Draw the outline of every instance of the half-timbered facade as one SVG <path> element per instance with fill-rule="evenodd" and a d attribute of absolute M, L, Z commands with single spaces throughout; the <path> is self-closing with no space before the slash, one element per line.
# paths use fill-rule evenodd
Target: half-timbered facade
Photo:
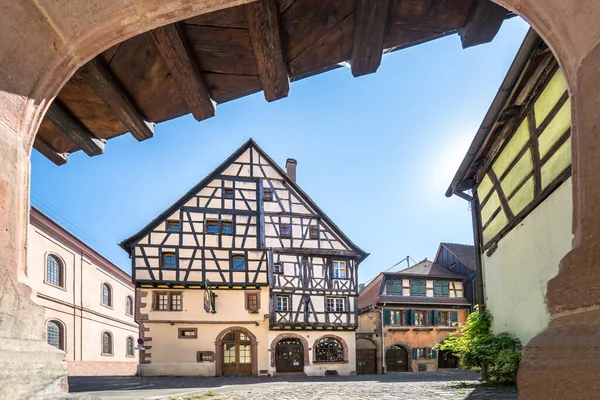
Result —
<path fill-rule="evenodd" d="M 450 272 L 437 263 L 426 259 L 399 272 L 383 272 L 376 277 L 360 292 L 359 305 L 359 328 L 357 332 L 357 374 L 414 371 L 431 371 L 440 368 L 457 368 L 457 359 L 451 353 L 439 352 L 434 348 L 465 322 L 470 311 L 470 303 L 465 297 L 464 284 L 467 278 Z"/>
<path fill-rule="evenodd" d="M 296 160 L 288 159 L 285 171 L 250 139 L 208 176 L 138 233 L 120 244 L 131 255 L 133 276 L 137 291 L 137 317 L 145 347 L 142 353 L 141 368 L 143 374 L 194 374 L 213 375 L 250 373 L 254 375 L 282 372 L 302 372 L 313 375 L 323 375 L 328 370 L 349 374 L 354 371 L 354 332 L 357 326 L 357 266 L 368 255 L 350 241 L 344 234 L 295 183 Z"/>
<path fill-rule="evenodd" d="M 457 195 L 470 201 L 472 205 L 477 250 L 482 270 L 483 284 L 479 289 L 484 297 L 487 308 L 494 317 L 492 328 L 495 332 L 514 331 L 524 344 L 548 326 L 551 318 L 546 305 L 546 291 L 548 283 L 558 272 L 559 261 L 572 249 L 572 216 L 573 210 L 571 168 L 571 104 L 566 82 L 557 61 L 545 43 L 534 31 L 530 31 L 516 57 L 499 92 L 492 105 L 446 195 Z"/>

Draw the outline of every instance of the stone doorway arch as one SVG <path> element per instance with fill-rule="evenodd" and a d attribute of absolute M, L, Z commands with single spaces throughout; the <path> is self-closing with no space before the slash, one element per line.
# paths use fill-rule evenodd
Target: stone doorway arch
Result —
<path fill-rule="evenodd" d="M 302 344 L 303 348 L 303 362 L 304 366 L 310 365 L 309 351 L 312 349 L 309 346 L 308 341 L 302 336 L 291 332 L 286 333 L 282 333 L 276 336 L 271 343 L 270 350 L 270 363 L 272 368 L 276 368 L 276 347 L 279 342 L 285 339 L 296 339 Z"/>
<path fill-rule="evenodd" d="M 223 372 L 224 342 L 227 343 L 226 337 L 231 334 L 238 335 L 241 333 L 247 337 L 250 343 L 251 371 L 252 376 L 258 376 L 258 342 L 255 335 L 251 331 L 246 328 L 238 326 L 234 326 L 225 329 L 218 334 L 215 340 L 215 376 L 223 376 Z M 240 356 L 236 352 L 236 357 Z M 230 342 L 235 342 L 235 339 Z"/>

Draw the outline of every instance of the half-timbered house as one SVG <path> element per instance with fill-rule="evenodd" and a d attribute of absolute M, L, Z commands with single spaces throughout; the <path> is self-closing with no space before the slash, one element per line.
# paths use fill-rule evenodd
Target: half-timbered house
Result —
<path fill-rule="evenodd" d="M 348 239 L 345 235 L 296 184 L 296 161 L 288 158 L 285 171 L 250 139 L 210 174 L 139 232 L 120 244 L 131 255 L 133 278 L 136 288 L 136 314 L 145 350 L 141 352 L 141 373 L 147 375 L 197 374 L 202 375 L 244 374 L 254 375 L 293 372 L 320 375 L 328 373 L 349 374 L 355 371 L 354 348 L 357 323 L 357 267 L 367 254 Z"/>
<path fill-rule="evenodd" d="M 457 195 L 471 202 L 477 254 L 483 280 L 477 288 L 493 318 L 492 328 L 494 332 L 513 331 L 525 344 L 548 326 L 551 319 L 546 300 L 547 284 L 557 275 L 559 263 L 572 248 L 572 226 L 573 212 L 571 166 L 571 105 L 566 82 L 557 61 L 548 47 L 532 29 L 526 37 L 504 81 L 447 192 L 446 196 Z"/>

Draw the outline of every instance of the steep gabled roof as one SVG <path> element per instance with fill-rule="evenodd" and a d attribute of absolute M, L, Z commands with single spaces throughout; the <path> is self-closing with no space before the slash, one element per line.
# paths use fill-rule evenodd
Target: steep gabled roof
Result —
<path fill-rule="evenodd" d="M 254 140 L 251 138 L 246 142 L 233 153 L 214 170 L 197 184 L 188 191 L 172 205 L 155 218 L 137 233 L 119 243 L 120 246 L 131 255 L 131 247 L 152 230 L 181 207 L 205 186 L 223 172 L 227 167 L 244 153 L 248 149 L 252 147 L 265 159 L 270 163 L 275 170 L 279 173 L 289 186 L 299 194 L 302 198 L 325 222 L 333 231 L 343 241 L 358 254 L 361 260 L 370 255 L 352 242 L 343 232 L 316 204 L 287 174 L 269 155 L 262 150 Z"/>
<path fill-rule="evenodd" d="M 420 262 L 414 265 L 403 270 L 397 272 L 389 273 L 389 275 L 397 275 L 418 276 L 434 278 L 453 278 L 463 280 L 464 277 L 451 272 L 442 267 L 442 266 L 427 259 L 425 259 Z"/>
<path fill-rule="evenodd" d="M 444 247 L 464 264 L 471 270 L 476 270 L 476 254 L 474 245 L 469 245 L 454 243 L 442 243 L 439 245 Z"/>
<path fill-rule="evenodd" d="M 375 306 L 379 300 L 379 296 L 381 289 L 381 283 L 383 279 L 383 273 L 381 273 L 371 281 L 363 290 L 359 292 L 358 309 L 361 310 L 371 306 Z"/>

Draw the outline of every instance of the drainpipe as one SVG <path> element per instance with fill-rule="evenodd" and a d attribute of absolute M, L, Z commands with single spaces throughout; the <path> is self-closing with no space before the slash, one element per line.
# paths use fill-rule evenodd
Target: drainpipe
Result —
<path fill-rule="evenodd" d="M 384 321 L 384 317 L 383 319 L 384 312 L 384 308 L 386 304 L 384 302 L 381 309 L 373 309 L 380 313 L 381 334 L 382 344 L 381 348 L 382 370 L 382 374 L 386 374 L 386 367 L 385 346 L 385 342 Z"/>

